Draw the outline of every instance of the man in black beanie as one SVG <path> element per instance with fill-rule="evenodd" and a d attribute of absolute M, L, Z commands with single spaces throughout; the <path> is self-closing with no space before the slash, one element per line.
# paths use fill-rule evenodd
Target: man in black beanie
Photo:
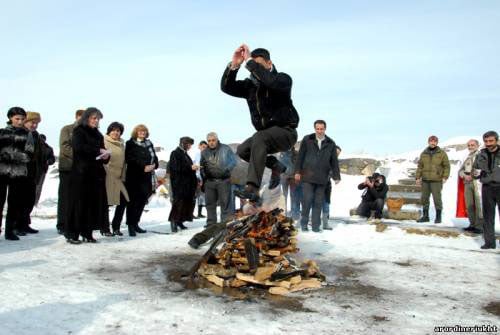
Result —
<path fill-rule="evenodd" d="M 270 58 L 270 53 L 266 49 L 260 48 L 256 49 L 251 52 L 248 46 L 244 44 L 235 50 L 231 61 L 225 70 L 221 82 L 222 91 L 232 96 L 246 99 L 250 111 L 252 123 L 257 132 L 237 147 L 237 154 L 249 164 L 245 189 L 234 194 L 241 198 L 255 201 L 259 200 L 258 191 L 261 185 L 264 168 L 268 166 L 272 171 L 269 187 L 271 190 L 280 184 L 280 174 L 284 172 L 286 167 L 270 154 L 286 151 L 293 147 L 297 140 L 298 114 L 292 103 L 291 96 L 292 79 L 289 75 L 277 71 Z M 244 80 L 236 80 L 237 72 L 243 63 L 251 75 Z"/>

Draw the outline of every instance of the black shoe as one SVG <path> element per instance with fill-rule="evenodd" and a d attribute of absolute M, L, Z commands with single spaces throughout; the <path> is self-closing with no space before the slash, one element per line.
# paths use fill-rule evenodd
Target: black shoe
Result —
<path fill-rule="evenodd" d="M 201 214 L 200 215 L 199 214 L 197 218 L 199 219 L 201 218 L 205 218 L 207 217 Z"/>
<path fill-rule="evenodd" d="M 246 199 L 252 202 L 258 203 L 260 202 L 260 198 L 258 194 L 258 189 L 255 187 L 251 185 L 246 185 L 248 186 L 245 186 L 244 190 L 236 190 L 234 191 L 234 195 L 242 199 Z"/>
<path fill-rule="evenodd" d="M 323 230 L 333 230 L 333 228 L 327 224 L 325 225 L 323 225 Z"/>
<path fill-rule="evenodd" d="M 178 232 L 177 225 L 173 222 L 170 223 L 171 231 L 172 233 L 176 233 Z"/>
<path fill-rule="evenodd" d="M 306 227 L 302 227 L 301 230 L 303 232 L 307 232 L 310 230 Z"/>
<path fill-rule="evenodd" d="M 21 236 L 25 236 L 28 234 L 23 230 L 15 230 L 14 233 L 14 235 Z"/>
<path fill-rule="evenodd" d="M 73 239 L 70 238 L 66 239 L 66 241 L 67 243 L 77 245 L 82 243 L 83 242 L 77 239 Z"/>
<path fill-rule="evenodd" d="M 475 234 L 481 234 L 484 232 L 480 229 L 475 227 L 473 227 L 469 230 L 468 231 Z"/>
<path fill-rule="evenodd" d="M 176 223 L 177 227 L 181 229 L 181 230 L 185 230 L 189 228 L 187 227 L 181 222 L 180 223 Z"/>
<path fill-rule="evenodd" d="M 193 238 L 189 240 L 188 243 L 189 246 L 194 249 L 198 249 L 199 247 L 199 243 Z"/>
<path fill-rule="evenodd" d="M 461 229 L 464 231 L 471 231 L 475 228 L 474 227 L 469 225 L 468 227 L 464 228 Z"/>
<path fill-rule="evenodd" d="M 101 236 L 110 237 L 114 236 L 111 232 L 107 231 L 100 231 Z"/>
<path fill-rule="evenodd" d="M 97 240 L 92 237 L 84 238 L 86 237 L 82 238 L 83 242 L 90 243 L 97 243 Z"/>
<path fill-rule="evenodd" d="M 496 249 L 496 245 L 485 244 L 480 247 L 482 249 Z"/>
<path fill-rule="evenodd" d="M 423 213 L 422 216 L 415 222 L 421 223 L 425 222 L 429 222 L 430 221 L 429 216 L 429 210 L 427 209 L 423 209 Z"/>
<path fill-rule="evenodd" d="M 5 239 L 8 240 L 14 241 L 19 240 L 19 237 L 14 233 L 13 232 L 9 233 L 6 232 L 5 235 Z"/>
<path fill-rule="evenodd" d="M 141 228 L 137 225 L 134 227 L 136 232 L 139 233 L 146 233 L 147 231 Z"/>
<path fill-rule="evenodd" d="M 64 235 L 64 230 L 59 228 L 57 228 L 57 233 L 60 235 Z"/>
<path fill-rule="evenodd" d="M 28 234 L 35 234 L 39 232 L 39 230 L 34 229 L 29 226 L 25 228 L 24 231 Z"/>
<path fill-rule="evenodd" d="M 117 230 L 113 230 L 113 235 L 116 236 L 123 236 L 123 234 L 119 229 Z"/>
<path fill-rule="evenodd" d="M 128 225 L 128 230 L 129 236 L 133 237 L 136 236 L 136 232 L 133 226 L 132 225 Z"/>

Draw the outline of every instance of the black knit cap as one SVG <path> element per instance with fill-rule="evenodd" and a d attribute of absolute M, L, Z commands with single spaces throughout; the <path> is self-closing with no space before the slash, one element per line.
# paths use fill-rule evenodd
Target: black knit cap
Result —
<path fill-rule="evenodd" d="M 14 116 L 17 115 L 21 115 L 26 117 L 26 112 L 23 108 L 19 107 L 13 107 L 8 110 L 7 116 L 9 119 Z"/>
<path fill-rule="evenodd" d="M 269 51 L 263 48 L 256 48 L 258 49 L 254 49 L 251 53 L 251 56 L 252 58 L 261 57 L 268 61 L 270 60 L 270 55 Z"/>
<path fill-rule="evenodd" d="M 181 137 L 180 140 L 180 144 L 182 145 L 189 144 L 193 145 L 194 143 L 194 139 L 191 138 L 187 136 L 183 137 Z"/>

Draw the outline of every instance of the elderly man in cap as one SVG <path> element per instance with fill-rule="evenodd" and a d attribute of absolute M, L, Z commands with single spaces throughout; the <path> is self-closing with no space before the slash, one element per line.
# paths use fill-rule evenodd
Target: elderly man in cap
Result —
<path fill-rule="evenodd" d="M 419 222 L 429 222 L 429 213 L 430 195 L 432 195 L 436 211 L 436 215 L 434 223 L 441 223 L 442 219 L 442 207 L 443 209 L 441 194 L 443 184 L 448 179 L 450 172 L 450 164 L 446 152 L 438 146 L 438 137 L 433 135 L 428 138 L 428 146 L 421 154 L 418 163 L 418 167 L 416 173 L 416 183 L 422 187 L 421 194 L 421 200 L 423 208 L 423 213 L 421 218 L 416 221 Z"/>
<path fill-rule="evenodd" d="M 252 124 L 257 131 L 237 148 L 237 153 L 241 158 L 249 163 L 246 185 L 243 191 L 239 191 L 235 194 L 241 198 L 257 202 L 259 201 L 258 191 L 261 185 L 264 169 L 268 166 L 272 171 L 269 187 L 271 190 L 280 184 L 280 174 L 285 171 L 286 167 L 270 154 L 290 150 L 297 140 L 297 129 L 299 121 L 299 116 L 293 105 L 291 97 L 292 79 L 287 73 L 278 72 L 270 58 L 270 53 L 266 49 L 260 48 L 256 49 L 251 52 L 248 46 L 244 44 L 235 50 L 231 61 L 226 68 L 222 77 L 221 84 L 222 91 L 232 96 L 246 99 L 250 112 Z M 250 72 L 250 76 L 243 80 L 236 80 L 237 73 L 242 64 Z"/>

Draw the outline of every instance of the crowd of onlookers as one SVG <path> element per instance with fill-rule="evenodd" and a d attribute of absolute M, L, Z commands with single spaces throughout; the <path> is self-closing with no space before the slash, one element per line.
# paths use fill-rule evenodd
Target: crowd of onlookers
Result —
<path fill-rule="evenodd" d="M 120 230 L 124 215 L 129 237 L 146 231 L 139 224 L 145 206 L 159 184 L 156 173 L 159 163 L 147 126 L 141 124 L 134 127 L 128 140 L 124 142 L 124 125 L 118 122 L 109 123 L 105 134 L 101 134 L 99 124 L 103 116 L 97 108 L 76 111 L 74 122 L 61 128 L 59 143 L 59 179 L 57 225 L 58 233 L 64 235 L 68 243 L 96 242 L 93 232 L 98 231 L 104 236 L 124 235 Z M 199 152 L 193 160 L 188 153 L 195 141 L 189 137 L 182 137 L 177 148 L 171 152 L 166 171 L 170 186 L 171 209 L 168 217 L 171 233 L 188 227 L 184 224 L 196 218 L 205 218 L 202 208 L 206 207 L 206 227 L 230 221 L 237 209 L 235 196 L 246 184 L 237 156 L 229 146 L 220 142 L 217 132 L 210 132 L 198 146 Z M 19 107 L 13 107 L 7 112 L 8 125 L 0 131 L 0 220 L 6 200 L 8 205 L 5 221 L 5 239 L 18 240 L 20 236 L 39 232 L 30 226 L 30 214 L 39 199 L 47 168 L 55 162 L 53 150 L 46 142 L 45 136 L 36 130 L 42 118 L 39 113 L 26 111 Z M 314 124 L 314 133 L 304 136 L 298 150 L 292 149 L 275 155 L 276 163 L 282 166 L 277 176 L 272 174 L 269 183 L 269 189 L 281 185 L 292 218 L 300 223 L 302 231 L 320 232 L 331 228 L 328 224 L 332 184 L 341 181 L 338 159 L 341 149 L 326 133 L 326 122 L 318 119 Z M 483 135 L 485 149 L 479 150 L 479 142 L 471 139 L 468 143 L 470 153 L 460 168 L 459 175 L 465 186 L 465 196 L 470 224 L 465 230 L 484 234 L 485 242 L 484 248 L 495 248 L 494 224 L 495 210 L 500 198 L 500 151 L 497 144 L 498 134 L 492 131 Z M 436 210 L 435 223 L 441 223 L 442 217 L 441 189 L 451 170 L 446 152 L 438 147 L 437 136 L 428 138 L 428 147 L 421 153 L 416 174 L 417 185 L 421 185 L 423 212 L 418 222 L 429 222 L 429 200 L 431 193 Z M 363 191 L 361 204 L 357 208 L 357 215 L 381 220 L 388 189 L 384 175 L 374 173 L 357 187 Z M 111 205 L 115 207 L 113 218 L 109 217 Z M 240 199 L 240 208 L 248 200 Z M 221 217 L 216 217 L 219 206 Z M 196 202 L 199 208 L 194 216 Z"/>

